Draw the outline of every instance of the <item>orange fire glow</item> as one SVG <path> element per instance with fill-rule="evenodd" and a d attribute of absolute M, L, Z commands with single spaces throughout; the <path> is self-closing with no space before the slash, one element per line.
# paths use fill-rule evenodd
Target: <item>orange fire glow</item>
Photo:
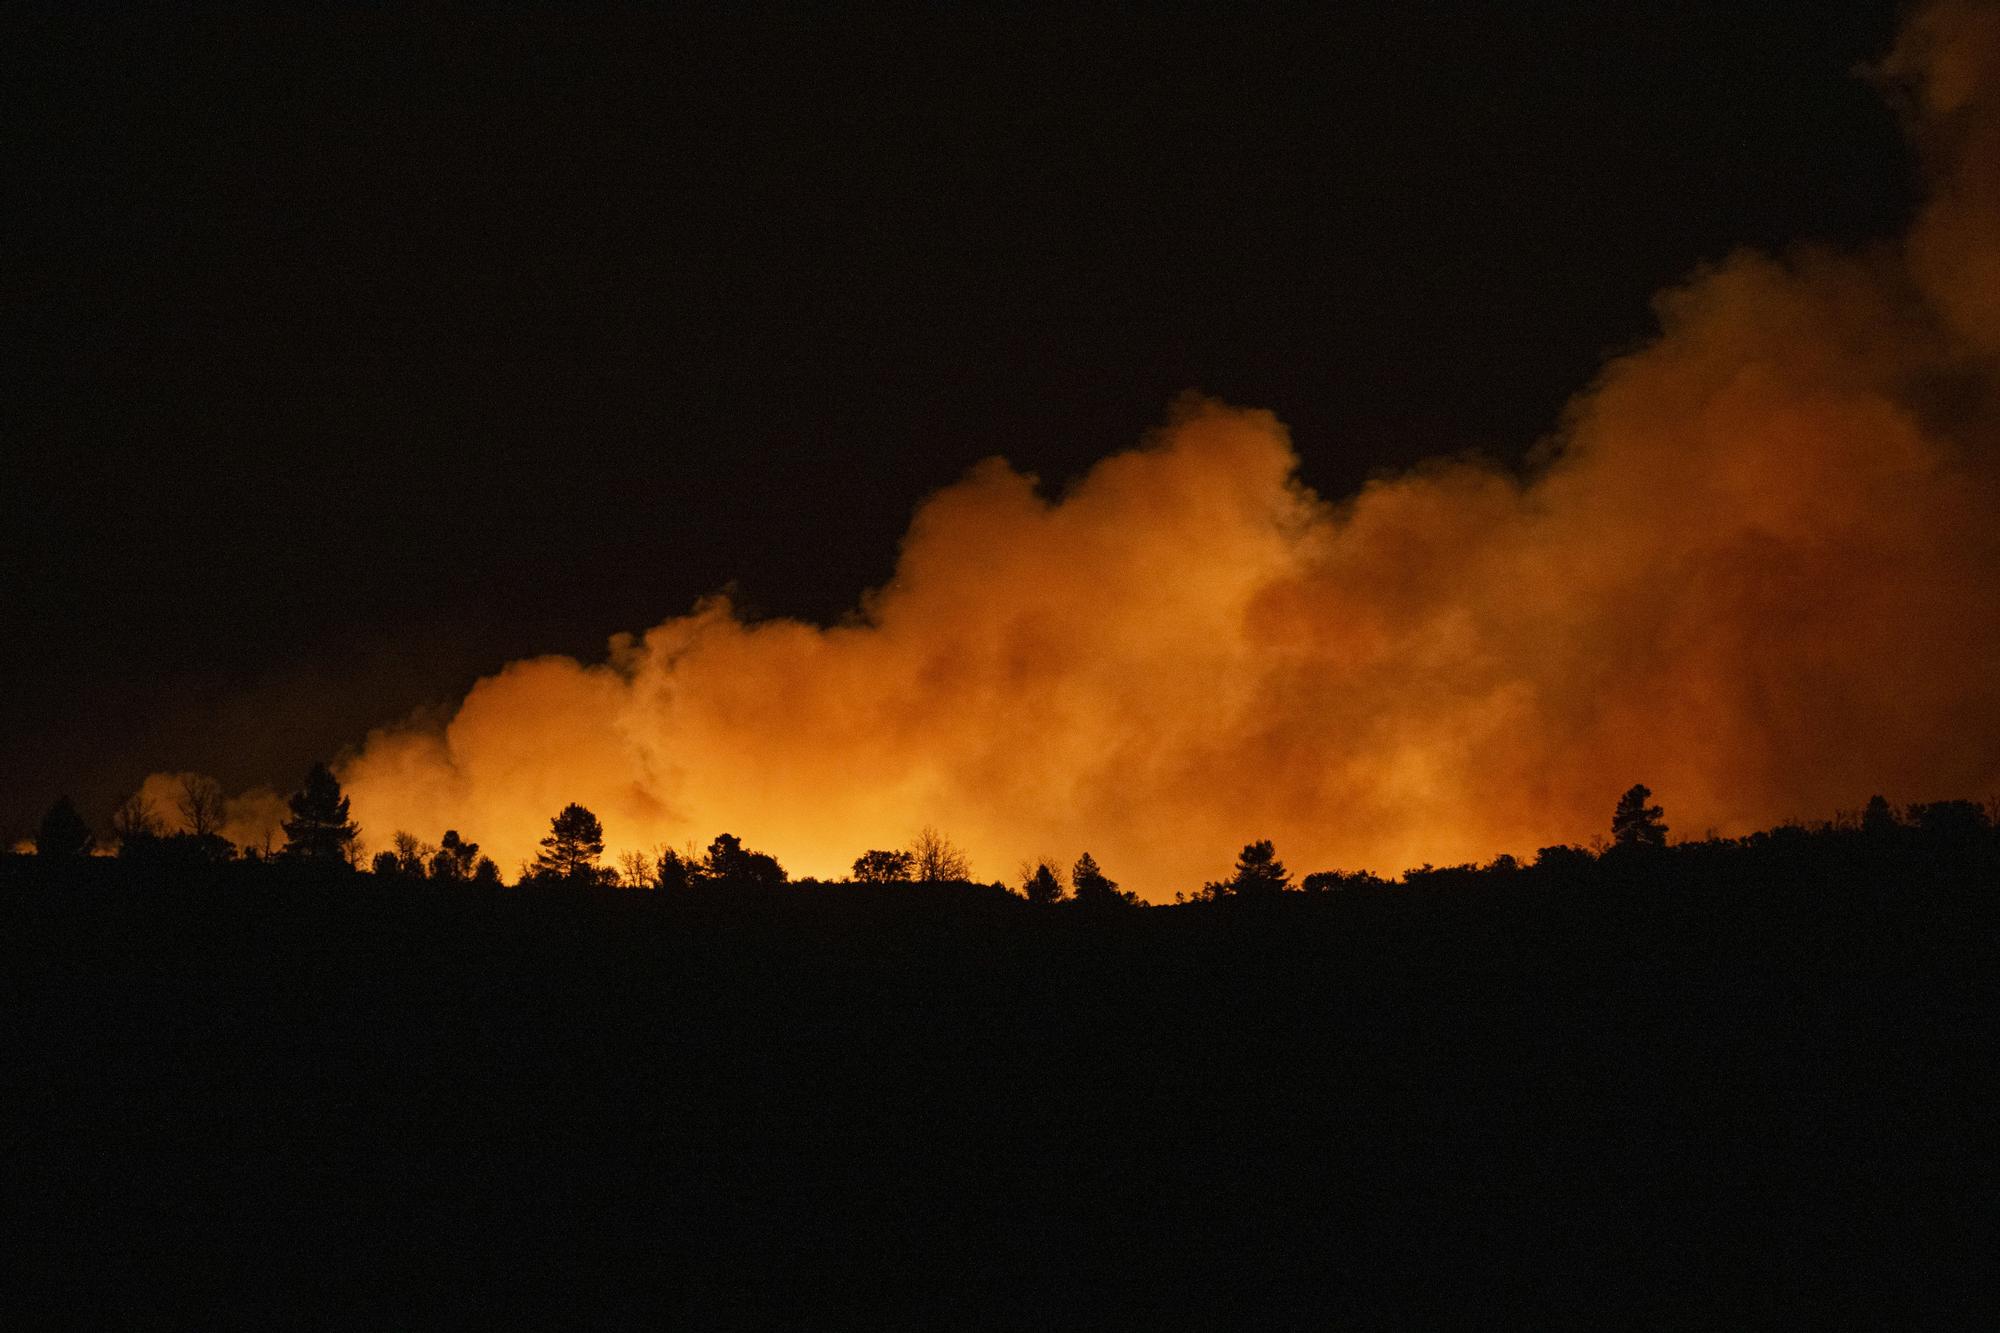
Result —
<path fill-rule="evenodd" d="M 1904 87 L 1935 190 L 1905 242 L 1865 254 L 1736 255 L 1659 298 L 1659 339 L 1607 366 L 1526 475 L 1464 459 L 1441 461 L 1332 502 L 1299 485 L 1292 442 L 1270 414 L 1189 399 L 1143 447 L 1107 458 L 1060 496 L 996 458 L 918 508 L 893 575 L 845 625 L 742 620 L 722 598 L 611 645 L 607 660 L 526 659 L 478 683 L 446 724 L 379 730 L 339 769 L 369 842 L 458 827 L 513 871 L 567 801 L 599 813 L 613 851 L 735 833 L 800 874 L 839 875 L 864 848 L 898 846 L 932 823 L 969 849 L 976 873 L 1000 878 L 1029 853 L 1092 851 L 1111 875 L 1156 900 L 1220 874 L 1243 842 L 1269 837 L 1296 871 L 1451 863 L 1600 833 L 1619 791 L 1642 779 L 1663 798 L 1677 833 L 1733 832 L 1858 804 L 1878 788 L 1897 800 L 1986 793 L 2000 787 L 2000 545 L 1994 472 L 2000 433 L 2000 18 L 1987 6 L 1948 2 L 1919 13 L 1884 71 Z"/>

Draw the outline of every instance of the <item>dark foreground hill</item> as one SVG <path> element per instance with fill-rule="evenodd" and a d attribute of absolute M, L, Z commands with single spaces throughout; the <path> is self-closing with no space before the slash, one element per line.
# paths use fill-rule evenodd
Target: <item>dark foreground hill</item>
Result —
<path fill-rule="evenodd" d="M 1993 839 L 1866 838 L 1854 832 L 1424 880 L 1418 886 L 1094 915 L 961 890 L 825 888 L 747 898 L 382 886 L 363 876 L 293 881 L 238 863 L 170 882 L 97 860 L 58 875 L 21 858 L 0 869 L 12 1301 L 95 1327 L 545 1321 L 827 1324 L 855 1314 L 895 1326 L 1199 1322 L 1423 1325 L 1442 1314 L 1543 1323 L 1979 1322 L 1995 1243 L 1996 876 Z"/>

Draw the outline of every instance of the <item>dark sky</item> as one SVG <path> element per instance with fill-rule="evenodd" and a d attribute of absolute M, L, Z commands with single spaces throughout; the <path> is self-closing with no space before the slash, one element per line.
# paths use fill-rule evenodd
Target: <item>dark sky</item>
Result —
<path fill-rule="evenodd" d="M 292 781 L 305 763 L 416 707 L 441 705 L 512 656 L 592 652 L 730 582 L 753 611 L 829 618 L 886 575 L 913 504 L 992 452 L 1059 482 L 1138 438 L 1186 388 L 1276 410 L 1294 430 L 1312 484 L 1339 493 L 1376 471 L 1466 447 L 1518 457 L 1607 354 L 1647 335 L 1653 291 L 1735 246 L 1890 236 L 1911 210 L 1913 170 L 1890 114 L 1855 69 L 1889 45 L 1899 6 L 1879 2 L 1455 5 L 1396 2 L 1193 13 L 939 10 L 860 19 L 828 7 L 758 17 L 364 14 L 174 21 L 14 11 L 0 49 L 6 191 L 0 553 L 0 835 L 22 832 L 65 789 L 97 820 L 150 769 L 200 767 L 233 785 Z"/>

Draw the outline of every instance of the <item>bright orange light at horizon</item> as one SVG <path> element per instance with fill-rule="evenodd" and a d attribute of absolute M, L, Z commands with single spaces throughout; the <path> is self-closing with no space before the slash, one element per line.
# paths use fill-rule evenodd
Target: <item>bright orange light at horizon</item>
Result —
<path fill-rule="evenodd" d="M 1190 399 L 1145 447 L 1110 457 L 1058 498 L 994 459 L 917 510 L 891 582 L 867 595 L 853 624 L 745 623 L 720 598 L 613 646 L 602 664 L 550 657 L 513 663 L 478 684 L 446 725 L 378 731 L 339 771 L 372 845 L 405 827 L 433 840 L 448 826 L 480 841 L 510 875 L 568 801 L 598 813 L 612 851 L 736 834 L 798 874 L 840 875 L 863 849 L 899 846 L 930 823 L 967 848 L 981 878 L 1010 878 L 1024 857 L 1092 852 L 1111 876 L 1157 900 L 1220 874 L 1245 841 L 1270 837 L 1295 872 L 1480 860 L 1604 832 L 1617 794 L 1638 780 L 1657 791 L 1677 832 L 1736 831 L 1858 804 L 1877 789 L 1904 800 L 2000 789 L 2000 559 L 1994 466 L 2000 425 L 2000 27 L 1991 8 L 1952 2 L 1920 12 L 1887 69 L 1911 84 L 1939 188 L 1901 249 L 1863 255 L 1736 256 L 1659 299 L 1662 336 L 1612 364 L 1571 407 L 1557 445 L 1531 477 L 1450 459 L 1330 502 L 1300 486 L 1290 439 L 1271 415 Z"/>

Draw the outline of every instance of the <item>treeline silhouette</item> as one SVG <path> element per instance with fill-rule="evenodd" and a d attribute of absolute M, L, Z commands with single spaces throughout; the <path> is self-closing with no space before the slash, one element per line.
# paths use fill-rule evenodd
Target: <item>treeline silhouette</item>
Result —
<path fill-rule="evenodd" d="M 1416 1325 L 1464 1319 L 1534 1326 L 1986 1326 L 1999 1154 L 1990 1127 L 2000 996 L 2000 838 L 1990 809 L 1964 800 L 1853 812 L 1738 838 L 1669 842 L 1666 814 L 1641 787 L 1610 803 L 1604 843 L 1401 875 L 1292 871 L 1269 842 L 1250 841 L 1229 875 L 1168 906 L 1136 909 L 1093 858 L 1036 857 L 1011 885 L 980 883 L 944 834 L 859 852 L 847 881 L 798 881 L 734 837 L 603 867 L 603 828 L 587 809 L 560 809 L 526 877 L 508 888 L 463 830 L 402 842 L 364 871 L 339 785 L 316 771 L 293 797 L 283 848 L 226 854 L 208 832 L 143 833 L 103 856 L 74 809 L 52 809 L 37 853 L 0 858 L 0 972 L 10 1150 L 0 1160 L 15 1244 L 9 1307 L 27 1327 L 39 1302 L 76 1326 L 511 1323 L 726 1326 Z"/>
<path fill-rule="evenodd" d="M 262 848 L 240 849 L 223 836 L 224 796 L 215 781 L 191 774 L 182 779 L 175 806 L 186 828 L 169 833 L 151 804 L 135 795 L 112 813 L 110 837 L 100 840 L 67 797 L 59 797 L 41 822 L 33 844 L 37 865 L 54 870 L 95 853 L 110 853 L 147 874 L 237 861 L 282 875 L 301 866 L 321 870 L 360 867 L 360 833 L 337 779 L 326 763 L 314 763 L 288 803 L 284 845 L 268 856 Z M 550 889 L 618 888 L 669 892 L 702 888 L 770 890 L 794 883 L 776 857 L 744 847 L 734 834 L 720 833 L 705 848 L 660 846 L 650 853 L 626 852 L 615 866 L 603 864 L 606 836 L 597 815 L 573 802 L 554 815 L 535 859 L 519 868 L 517 886 Z M 2000 832 L 2000 801 L 1944 800 L 1897 808 L 1877 794 L 1862 807 L 1813 824 L 1791 823 L 1744 838 L 1684 841 L 1670 849 L 1678 856 L 1715 856 L 1803 838 L 1830 840 L 1844 846 L 1910 839 L 1951 849 Z M 1528 865 L 1505 853 L 1488 863 L 1409 868 L 1400 878 L 1402 885 L 1500 883 L 1524 869 L 1577 873 L 1607 857 L 1620 860 L 1670 851 L 1665 813 L 1647 786 L 1637 783 L 1619 797 L 1611 813 L 1609 838 L 1586 848 L 1564 843 L 1543 847 Z M 1272 900 L 1294 893 L 1311 896 L 1348 889 L 1385 887 L 1392 882 L 1368 871 L 1321 870 L 1293 879 L 1270 840 L 1245 844 L 1229 877 L 1174 896 L 1176 904 Z M 368 873 L 380 881 L 504 885 L 499 865 L 453 828 L 434 845 L 402 829 L 368 863 Z M 974 884 L 969 858 L 940 831 L 926 825 L 907 848 L 868 849 L 854 859 L 847 884 Z M 1087 850 L 1067 870 L 1049 856 L 1022 863 L 1015 883 L 982 885 L 1037 905 L 1140 906 L 1137 894 L 1119 888 Z"/>

